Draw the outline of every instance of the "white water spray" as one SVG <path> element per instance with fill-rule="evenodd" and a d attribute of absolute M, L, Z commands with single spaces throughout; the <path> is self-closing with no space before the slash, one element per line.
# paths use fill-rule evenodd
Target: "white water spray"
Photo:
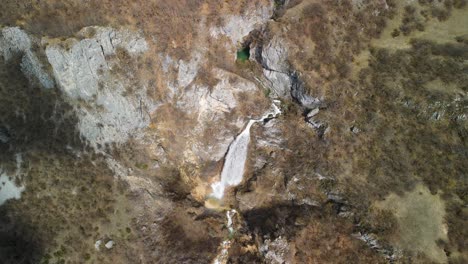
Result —
<path fill-rule="evenodd" d="M 224 191 L 227 186 L 236 186 L 242 182 L 246 159 L 247 157 L 248 145 L 250 141 L 250 129 L 253 124 L 257 122 L 262 122 L 269 118 L 274 118 L 281 113 L 280 109 L 273 102 L 272 106 L 272 110 L 268 112 L 260 119 L 254 119 L 250 120 L 245 128 L 236 138 L 231 144 L 225 159 L 224 167 L 223 168 L 220 181 L 216 182 L 211 185 L 213 191 L 211 196 L 221 200 L 224 195 Z"/>

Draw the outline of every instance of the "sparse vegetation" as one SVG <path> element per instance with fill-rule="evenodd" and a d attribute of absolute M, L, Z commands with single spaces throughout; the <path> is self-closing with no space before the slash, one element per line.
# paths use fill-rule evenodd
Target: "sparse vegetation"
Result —
<path fill-rule="evenodd" d="M 385 9 L 381 6 L 375 3 L 370 3 L 362 6 L 359 11 L 354 11 L 350 1 L 345 1 L 315 2 L 304 5 L 301 16 L 301 23 L 294 26 L 288 35 L 292 42 L 303 43 L 307 37 L 314 43 L 313 53 L 306 58 L 301 55 L 297 54 L 297 61 L 292 61 L 296 68 L 316 72 L 325 83 L 336 78 L 346 79 L 351 72 L 350 62 L 352 62 L 354 54 L 358 54 L 365 46 L 364 43 L 372 38 L 378 37 L 382 31 L 386 24 L 386 17 L 391 16 L 393 10 L 391 4 L 389 9 Z M 372 10 L 379 10 L 379 16 L 371 16 Z M 344 27 L 336 27 L 335 24 L 340 24 Z"/>
<path fill-rule="evenodd" d="M 402 21 L 402 25 L 399 27 L 399 31 L 401 31 L 405 36 L 409 35 L 412 31 L 416 30 L 420 31 L 424 31 L 424 23 L 421 17 L 418 16 L 417 10 L 414 6 L 410 5 L 406 5 L 404 9 L 404 13 Z"/>

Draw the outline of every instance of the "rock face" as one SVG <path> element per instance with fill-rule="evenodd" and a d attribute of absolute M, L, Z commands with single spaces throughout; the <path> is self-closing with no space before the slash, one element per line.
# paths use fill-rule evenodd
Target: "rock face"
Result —
<path fill-rule="evenodd" d="M 272 96 L 287 99 L 294 99 L 303 106 L 310 109 L 317 107 L 321 102 L 317 99 L 307 94 L 304 87 L 304 83 L 300 79 L 298 73 L 287 63 L 288 55 L 287 42 L 277 37 L 273 37 L 261 50 L 261 58 L 259 63 L 263 66 L 263 72 L 264 76 L 268 82 L 268 87 L 271 87 L 272 91 Z"/>
<path fill-rule="evenodd" d="M 67 96 L 70 103 L 74 106 L 79 118 L 79 123 L 78 127 L 82 135 L 94 147 L 115 143 L 124 143 L 136 130 L 146 127 L 149 123 L 150 117 L 148 113 L 154 111 L 156 105 L 146 95 L 146 87 L 131 87 L 135 84 L 121 76 L 112 73 L 118 64 L 127 63 L 115 57 L 116 53 L 126 53 L 130 56 L 137 56 L 145 52 L 148 48 L 146 41 L 142 36 L 126 30 L 118 31 L 110 28 L 90 27 L 82 30 L 79 34 L 85 34 L 90 31 L 94 33 L 93 37 L 80 40 L 72 39 L 62 43 L 50 43 L 46 49 L 47 58 L 53 69 L 54 75 L 60 88 Z M 135 92 L 131 93 L 127 91 L 135 88 Z"/>
<path fill-rule="evenodd" d="M 118 31 L 111 28 L 91 27 L 85 28 L 77 34 L 82 36 L 93 34 L 93 36 L 79 40 L 75 39 L 69 39 L 63 42 L 55 40 L 44 39 L 41 43 L 17 27 L 15 28 L 3 28 L 0 43 L 5 61 L 9 61 L 16 53 L 22 55 L 21 68 L 25 75 L 32 81 L 37 79 L 42 86 L 49 89 L 54 86 L 54 82 L 46 70 L 50 63 L 55 81 L 67 97 L 67 101 L 74 106 L 75 110 L 79 117 L 79 129 L 83 137 L 95 148 L 109 144 L 116 143 L 120 144 L 125 142 L 133 132 L 148 125 L 150 117 L 148 113 L 154 111 L 156 104 L 146 96 L 146 87 L 137 88 L 135 93 L 129 93 L 135 84 L 123 76 L 114 73 L 119 64 L 126 63 L 117 57 L 117 53 L 126 53 L 130 56 L 138 56 L 148 50 L 147 42 L 142 36 L 127 30 Z M 39 61 L 37 54 L 32 49 L 32 45 L 48 45 L 45 50 L 46 64 Z"/>
<path fill-rule="evenodd" d="M 258 5 L 256 9 L 248 10 L 245 14 L 239 15 L 231 15 L 225 16 L 222 25 L 218 27 L 212 27 L 210 30 L 210 34 L 212 38 L 218 38 L 221 36 L 227 36 L 231 41 L 231 43 L 227 43 L 228 47 L 235 50 L 242 41 L 244 37 L 248 35 L 253 30 L 262 26 L 269 20 L 273 13 L 273 2 L 268 6 L 262 5 Z"/>
<path fill-rule="evenodd" d="M 241 119 L 228 117 L 229 114 L 241 108 L 241 96 L 258 92 L 258 89 L 254 83 L 244 79 L 239 78 L 236 75 L 221 69 L 213 69 L 212 74 L 218 81 L 213 87 L 193 85 L 184 90 L 182 94 L 178 96 L 176 105 L 178 109 L 195 118 L 196 124 L 190 132 L 195 137 L 199 136 L 205 132 L 211 124 L 223 123 L 239 130 L 243 128 L 245 122 Z M 189 151 L 198 157 L 205 161 L 218 161 L 222 159 L 226 153 L 229 145 L 236 134 L 227 130 L 223 130 L 218 133 L 211 135 L 205 145 L 191 145 Z"/>
<path fill-rule="evenodd" d="M 32 44 L 31 40 L 27 33 L 26 33 L 17 27 L 7 27 L 2 29 L 2 38 L 0 44 L 2 49 L 4 60 L 8 60 L 13 57 L 14 54 L 20 52 L 25 52 L 31 48 Z"/>
<path fill-rule="evenodd" d="M 287 240 L 284 238 L 280 237 L 274 240 L 275 241 L 266 240 L 264 245 L 260 248 L 260 251 L 264 254 L 266 259 L 269 263 L 280 264 L 284 264 L 291 263 L 288 256 L 289 252 L 289 246 Z"/>
<path fill-rule="evenodd" d="M 195 54 L 191 59 L 191 60 L 187 62 L 183 60 L 179 60 L 178 64 L 178 68 L 177 83 L 179 87 L 184 88 L 188 86 L 194 79 L 198 73 L 199 67 L 201 63 L 201 56 L 203 56 L 199 53 L 195 53 Z"/>
<path fill-rule="evenodd" d="M 261 55 L 261 62 L 260 62 L 263 66 L 263 72 L 268 81 L 269 81 L 275 95 L 282 98 L 290 98 L 291 94 L 290 90 L 292 85 L 289 74 L 290 67 L 287 64 L 287 47 L 283 46 L 285 42 L 276 37 L 271 40 L 262 50 Z"/>
<path fill-rule="evenodd" d="M 236 78 L 233 74 L 221 69 L 213 69 L 212 72 L 214 76 L 218 81 L 213 87 L 201 86 L 195 85 L 185 90 L 185 92 L 178 97 L 177 106 L 183 111 L 189 114 L 198 113 L 198 121 L 202 124 L 208 120 L 215 121 L 219 121 L 225 114 L 234 110 L 238 105 L 238 98 L 241 93 L 247 93 L 255 91 L 257 89 L 254 83 L 244 80 L 239 80 L 234 83 L 230 82 L 228 78 Z M 195 70 L 195 76 L 197 73 Z"/>
<path fill-rule="evenodd" d="M 6 27 L 1 30 L 0 47 L 3 53 L 3 57 L 5 61 L 9 61 L 12 57 L 17 55 L 21 56 L 21 68 L 24 74 L 32 81 L 37 81 L 45 88 L 49 89 L 53 87 L 54 83 L 35 53 L 32 50 L 33 46 L 38 44 L 36 39 L 33 39 L 26 33 L 18 27 Z"/>

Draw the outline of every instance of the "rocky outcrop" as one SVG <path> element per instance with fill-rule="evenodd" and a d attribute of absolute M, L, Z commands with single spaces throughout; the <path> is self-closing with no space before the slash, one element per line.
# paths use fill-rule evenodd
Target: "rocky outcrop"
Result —
<path fill-rule="evenodd" d="M 273 3 L 271 2 L 269 6 L 265 5 L 261 5 L 257 8 L 253 10 L 248 10 L 245 14 L 239 15 L 229 15 L 224 18 L 224 23 L 220 26 L 210 28 L 210 36 L 216 39 L 223 35 L 227 37 L 232 41 L 227 46 L 234 51 L 238 48 L 238 46 L 242 41 L 244 37 L 248 35 L 251 31 L 264 25 L 270 18 L 273 14 Z"/>
<path fill-rule="evenodd" d="M 363 234 L 359 232 L 360 233 L 353 234 L 354 237 L 366 243 L 368 245 L 367 246 L 385 256 L 388 260 L 393 262 L 394 261 L 401 257 L 401 250 L 390 248 L 384 248 L 379 242 L 375 235 L 371 234 Z"/>
<path fill-rule="evenodd" d="M 132 83 L 126 76 L 114 74 L 120 65 L 132 64 L 130 61 L 120 61 L 125 58 L 131 60 L 131 56 L 137 56 L 145 52 L 148 48 L 146 41 L 141 35 L 125 30 L 115 30 L 111 28 L 90 27 L 82 30 L 78 35 L 86 35 L 93 34 L 93 36 L 80 40 L 76 39 L 71 39 L 61 42 L 54 40 L 44 40 L 47 44 L 46 52 L 47 58 L 52 66 L 55 78 L 60 88 L 74 107 L 79 119 L 78 128 L 82 136 L 95 148 L 114 143 L 124 143 L 136 130 L 146 127 L 149 123 L 150 117 L 148 113 L 155 109 L 155 104 L 146 95 L 146 87 L 133 87 L 139 83 Z M 121 59 L 116 55 L 124 55 Z M 132 69 L 123 69 L 128 72 Z M 129 57 L 124 57 L 127 52 Z M 131 93 L 126 91 L 135 90 Z"/>
<path fill-rule="evenodd" d="M 212 88 L 204 86 L 195 85 L 187 89 L 184 93 L 180 95 L 177 101 L 177 106 L 187 113 L 197 113 L 199 122 L 211 120 L 216 122 L 226 114 L 238 107 L 239 101 L 239 94 L 244 93 L 253 92 L 257 89 L 255 84 L 252 82 L 238 78 L 233 74 L 221 69 L 213 69 L 212 72 L 214 76 L 218 81 Z M 235 84 L 228 79 L 236 79 Z"/>
<path fill-rule="evenodd" d="M 234 74 L 221 69 L 213 69 L 212 72 L 215 78 L 219 81 L 211 88 L 207 86 L 194 85 L 186 89 L 178 98 L 176 105 L 182 111 L 190 115 L 193 115 L 197 122 L 191 133 L 195 136 L 201 135 L 212 124 L 223 124 L 240 129 L 244 126 L 243 120 L 227 118 L 232 112 L 240 108 L 239 104 L 243 103 L 240 98 L 242 94 L 250 93 L 254 93 L 258 90 L 254 83 L 238 77 Z M 212 135 L 204 145 L 198 144 L 191 144 L 190 151 L 203 160 L 210 160 L 217 161 L 222 159 L 235 135 L 230 130 L 224 130 Z"/>
<path fill-rule="evenodd" d="M 256 142 L 259 147 L 272 148 L 277 148 L 281 149 L 284 142 L 284 138 L 282 136 L 282 131 L 278 128 L 284 124 L 280 121 L 276 119 L 272 119 L 265 124 L 263 126 L 263 132 L 260 137 L 256 138 Z"/>
<path fill-rule="evenodd" d="M 313 117 L 318 114 L 319 107 L 322 105 L 322 101 L 309 95 L 306 90 L 305 83 L 301 80 L 300 75 L 288 62 L 288 46 L 287 42 L 279 37 L 275 36 L 266 43 L 255 46 L 255 57 L 257 61 L 263 68 L 264 85 L 271 91 L 270 96 L 274 98 L 280 98 L 293 101 L 305 108 L 306 115 L 305 120 L 308 125 L 316 131 L 318 136 L 322 137 L 328 130 L 328 124 Z"/>
<path fill-rule="evenodd" d="M 268 263 L 277 264 L 287 264 L 292 262 L 289 260 L 290 248 L 287 240 L 280 236 L 272 241 L 268 238 L 260 248 L 260 251 L 264 256 Z"/>
<path fill-rule="evenodd" d="M 279 38 L 275 37 L 266 45 L 261 49 L 257 50 L 259 62 L 262 66 L 264 75 L 269 82 L 269 83 L 274 95 L 281 98 L 290 98 L 291 94 L 290 92 L 292 84 L 291 79 L 289 75 L 289 67 L 287 63 L 287 55 L 288 57 L 287 48 L 281 42 Z"/>
<path fill-rule="evenodd" d="M 86 140 L 95 148 L 113 143 L 122 143 L 126 141 L 132 132 L 149 124 L 149 113 L 155 109 L 155 103 L 146 97 L 146 87 L 138 88 L 133 94 L 126 91 L 133 89 L 135 84 L 120 74 L 114 74 L 118 64 L 127 64 L 131 61 L 123 62 L 118 58 L 117 53 L 128 53 L 130 57 L 140 55 L 148 49 L 147 43 L 141 35 L 125 30 L 115 30 L 111 28 L 91 27 L 85 28 L 77 34 L 83 38 L 80 40 L 73 38 L 62 41 L 44 38 L 41 43 L 36 39 L 17 27 L 11 28 L 2 29 L 0 44 L 4 59 L 8 61 L 17 55 L 21 56 L 21 68 L 23 72 L 33 83 L 36 79 L 45 88 L 53 88 L 54 82 L 47 71 L 51 65 L 54 78 L 70 104 L 74 107 L 79 119 L 78 128 L 82 136 Z M 46 62 L 41 62 L 37 56 L 42 52 L 41 48 L 33 50 L 34 45 L 39 46 L 46 46 L 45 51 Z"/>
<path fill-rule="evenodd" d="M 8 61 L 15 56 L 21 56 L 21 68 L 26 77 L 32 82 L 38 81 L 43 87 L 49 89 L 54 86 L 54 82 L 46 70 L 48 66 L 42 64 L 33 50 L 33 45 L 39 45 L 38 40 L 30 36 L 18 27 L 6 27 L 2 29 L 0 39 L 0 50 L 2 51 L 4 60 Z"/>
<path fill-rule="evenodd" d="M 288 55 L 288 51 L 286 42 L 278 37 L 273 37 L 273 39 L 256 51 L 260 56 L 256 56 L 262 66 L 264 76 L 267 81 L 267 87 L 271 88 L 272 92 L 272 96 L 285 99 L 292 99 L 306 108 L 312 109 L 316 107 L 320 104 L 320 100 L 309 95 L 305 90 L 304 84 L 301 80 L 299 74 L 287 63 Z"/>
<path fill-rule="evenodd" d="M 195 53 L 192 57 L 190 61 L 187 62 L 183 60 L 179 60 L 178 63 L 178 68 L 177 83 L 179 87 L 184 88 L 188 86 L 195 78 L 198 73 L 202 58 L 202 54 L 198 53 Z"/>

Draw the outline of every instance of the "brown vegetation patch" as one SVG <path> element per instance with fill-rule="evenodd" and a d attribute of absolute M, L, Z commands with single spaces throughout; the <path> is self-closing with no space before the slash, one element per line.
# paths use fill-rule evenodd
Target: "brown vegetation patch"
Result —
<path fill-rule="evenodd" d="M 286 238 L 289 244 L 290 250 L 295 253 L 288 260 L 292 262 L 305 263 L 348 263 L 356 261 L 360 263 L 386 263 L 386 260 L 371 250 L 362 242 L 352 237 L 351 235 L 354 229 L 353 225 L 345 219 L 334 217 L 332 206 L 326 206 L 322 209 L 306 206 L 297 206 L 285 204 L 271 205 L 273 206 L 248 211 L 243 214 L 248 227 L 258 240 L 262 241 L 266 238 L 273 239 L 280 237 Z"/>
<path fill-rule="evenodd" d="M 161 220 L 147 219 L 150 215 L 144 217 L 150 225 L 141 234 L 146 252 L 150 252 L 151 257 L 148 261 L 152 263 L 209 263 L 217 256 L 218 247 L 222 240 L 222 236 L 225 235 L 227 230 L 222 229 L 224 218 L 216 213 L 203 213 L 203 209 L 195 209 L 192 205 L 185 203 L 181 203 L 173 209 Z"/>

